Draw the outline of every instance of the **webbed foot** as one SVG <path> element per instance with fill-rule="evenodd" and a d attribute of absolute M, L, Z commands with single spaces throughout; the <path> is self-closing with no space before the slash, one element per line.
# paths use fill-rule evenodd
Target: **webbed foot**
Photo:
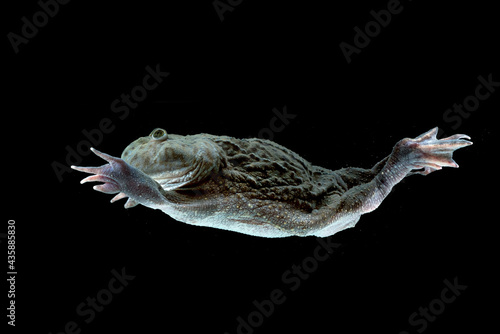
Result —
<path fill-rule="evenodd" d="M 110 194 L 119 193 L 110 202 L 114 202 L 118 200 L 129 196 L 127 187 L 130 178 L 137 174 L 137 170 L 120 158 L 117 158 L 99 151 L 91 147 L 92 152 L 109 163 L 99 167 L 87 167 L 71 166 L 72 169 L 82 172 L 94 174 L 81 180 L 81 184 L 88 182 L 103 182 L 103 184 L 94 186 L 93 189 L 104 193 Z M 132 199 L 129 198 L 125 205 L 125 208 L 129 208 L 139 204 Z"/>
<path fill-rule="evenodd" d="M 473 144 L 470 137 L 464 134 L 458 134 L 448 137 L 440 139 L 435 138 L 439 129 L 437 127 L 413 139 L 406 138 L 399 142 L 400 148 L 406 152 L 409 163 L 413 171 L 408 175 L 417 174 L 426 175 L 437 170 L 439 170 L 443 167 L 450 167 L 459 168 L 458 164 L 453 160 L 452 155 L 455 150 L 468 146 Z"/>

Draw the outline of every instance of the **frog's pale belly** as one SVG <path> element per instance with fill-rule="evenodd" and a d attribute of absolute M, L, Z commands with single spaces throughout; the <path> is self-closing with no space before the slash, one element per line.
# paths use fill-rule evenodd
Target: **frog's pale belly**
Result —
<path fill-rule="evenodd" d="M 229 218 L 218 216 L 213 216 L 196 222 L 186 221 L 185 222 L 192 225 L 208 227 L 226 230 L 245 234 L 255 236 L 271 238 L 276 238 L 292 236 L 294 234 L 288 231 L 280 229 L 268 223 L 262 222 L 256 225 L 255 221 L 235 220 Z"/>
<path fill-rule="evenodd" d="M 223 207 L 212 206 L 209 208 L 192 207 L 187 210 L 178 208 L 175 206 L 166 206 L 157 208 L 166 214 L 178 221 L 193 225 L 221 229 L 255 236 L 272 238 L 285 237 L 295 235 L 295 233 L 272 223 L 264 218 L 260 219 L 249 213 L 244 211 L 225 210 Z M 226 209 L 233 204 L 225 203 Z"/>
<path fill-rule="evenodd" d="M 260 237 L 277 238 L 297 235 L 304 236 L 316 236 L 321 237 L 331 235 L 350 227 L 354 226 L 359 219 L 360 215 L 345 213 L 333 213 L 325 207 L 305 213 L 295 209 L 289 205 L 281 203 L 277 204 L 272 202 L 252 199 L 246 199 L 235 201 L 223 196 L 214 201 L 209 205 L 184 207 L 186 206 L 174 206 L 170 205 L 158 208 L 174 219 L 191 225 L 222 229 Z"/>
<path fill-rule="evenodd" d="M 361 215 L 357 215 L 348 215 L 341 217 L 337 219 L 331 224 L 319 230 L 315 231 L 311 234 L 318 237 L 325 237 L 330 236 L 345 229 L 349 228 L 354 227 L 359 220 Z"/>
<path fill-rule="evenodd" d="M 270 238 L 278 238 L 298 235 L 298 234 L 282 229 L 278 228 L 270 223 L 264 222 L 257 224 L 253 221 L 237 220 L 226 219 L 225 217 L 213 217 L 196 222 L 192 222 L 186 221 L 186 223 L 198 226 L 202 226 L 221 229 L 245 234 L 255 236 Z M 360 218 L 360 216 L 345 216 L 337 220 L 333 223 L 322 229 L 313 231 L 302 236 L 311 236 L 324 237 L 332 235 L 343 230 L 354 226 Z"/>

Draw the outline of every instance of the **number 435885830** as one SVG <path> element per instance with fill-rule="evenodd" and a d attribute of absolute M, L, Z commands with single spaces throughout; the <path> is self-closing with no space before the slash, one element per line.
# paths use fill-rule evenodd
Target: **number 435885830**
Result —
<path fill-rule="evenodd" d="M 15 269 L 15 221 L 13 220 L 9 220 L 8 223 L 8 258 L 9 270 L 14 271 Z"/>

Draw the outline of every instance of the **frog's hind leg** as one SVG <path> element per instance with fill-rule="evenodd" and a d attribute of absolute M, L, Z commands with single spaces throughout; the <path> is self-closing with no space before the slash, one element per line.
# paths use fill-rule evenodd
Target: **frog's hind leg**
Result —
<path fill-rule="evenodd" d="M 352 187 L 338 198 L 331 206 L 329 210 L 331 217 L 328 225 L 312 233 L 318 236 L 327 236 L 354 225 L 362 214 L 368 213 L 376 209 L 390 192 L 395 185 L 408 175 L 415 174 L 427 175 L 444 167 L 458 167 L 457 163 L 453 160 L 452 155 L 455 150 L 471 145 L 469 136 L 462 134 L 458 134 L 441 139 L 435 138 L 439 128 L 435 128 L 413 139 L 406 138 L 398 142 L 394 147 L 391 155 L 372 169 L 377 174 L 371 181 Z"/>
<path fill-rule="evenodd" d="M 386 163 L 374 180 L 373 186 L 370 190 L 364 206 L 367 212 L 374 210 L 383 200 L 395 185 L 408 175 L 417 174 L 426 175 L 432 172 L 443 169 L 441 167 L 451 167 L 458 168 L 458 164 L 452 158 L 453 152 L 458 149 L 472 145 L 469 136 L 462 134 L 457 134 L 441 139 L 437 139 L 438 128 L 436 127 L 413 139 L 409 138 L 405 138 L 397 143 L 394 148 Z"/>

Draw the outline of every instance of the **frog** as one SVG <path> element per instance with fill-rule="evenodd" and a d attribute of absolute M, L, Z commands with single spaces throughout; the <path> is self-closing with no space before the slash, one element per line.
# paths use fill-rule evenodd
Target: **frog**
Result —
<path fill-rule="evenodd" d="M 107 194 L 115 194 L 111 202 L 127 198 L 124 207 L 128 209 L 140 205 L 153 209 L 160 210 L 175 220 L 192 225 L 221 229 L 257 237 L 274 238 L 297 236 L 329 237 L 348 228 L 354 227 L 362 215 L 374 211 L 390 193 L 394 186 L 406 177 L 417 174 L 427 175 L 447 167 L 459 168 L 453 157 L 453 151 L 473 144 L 466 134 L 457 134 L 437 140 L 438 128 L 436 127 L 414 138 L 405 138 L 395 143 L 390 154 L 370 168 L 348 167 L 332 170 L 314 165 L 291 150 L 271 140 L 256 138 L 242 138 L 206 134 L 182 135 L 172 134 L 161 128 L 156 128 L 147 136 L 141 137 L 129 144 L 123 151 L 120 158 L 102 152 L 92 147 L 91 151 L 108 163 L 98 167 L 70 166 L 77 171 L 92 174 L 81 180 L 82 184 L 88 182 L 101 182 L 92 189 Z"/>

